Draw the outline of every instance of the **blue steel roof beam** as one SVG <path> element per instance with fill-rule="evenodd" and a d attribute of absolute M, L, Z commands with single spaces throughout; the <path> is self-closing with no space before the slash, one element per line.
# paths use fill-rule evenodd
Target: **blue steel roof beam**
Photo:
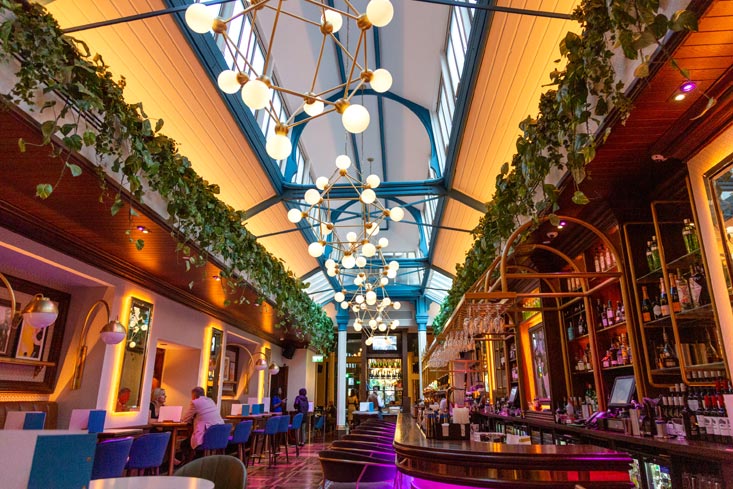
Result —
<path fill-rule="evenodd" d="M 486 203 L 484 203 L 462 192 L 455 189 L 456 188 L 451 188 L 446 192 L 446 196 L 455 200 L 482 213 L 482 214 L 486 213 L 487 209 Z"/>
<path fill-rule="evenodd" d="M 384 122 L 383 103 L 382 97 L 378 97 L 377 102 L 378 111 L 379 131 L 381 158 L 382 173 L 383 177 L 382 180 L 387 181 L 388 179 L 387 168 L 386 145 Z M 375 68 L 381 68 L 381 52 L 380 29 L 376 27 L 372 27 L 373 36 L 374 50 Z"/>
<path fill-rule="evenodd" d="M 388 182 L 383 182 L 374 190 L 378 198 L 386 198 L 429 195 L 442 196 L 446 194 L 442 178 L 430 180 L 418 181 Z M 289 183 L 283 183 L 283 194 L 285 199 L 290 200 L 303 199 L 307 190 L 316 187 L 313 185 L 309 185 Z M 350 198 L 357 199 L 358 195 L 355 189 L 349 185 L 336 185 L 331 188 L 329 194 L 330 198 L 338 198 L 343 199 Z"/>
<path fill-rule="evenodd" d="M 452 183 L 455 176 L 456 163 L 466 127 L 469 112 L 475 89 L 483 54 L 491 27 L 493 23 L 493 12 L 481 8 L 474 10 L 474 16 L 462 75 L 460 80 L 453 119 L 453 123 L 448 146 L 445 163 L 445 186 L 448 190 L 452 189 Z M 445 198 L 437 204 L 434 221 L 439 223 L 442 221 L 445 205 Z M 437 233 L 432 233 L 430 245 L 430 259 L 434 251 L 434 245 L 437 238 Z M 497 0 L 478 0 L 479 5 L 495 5 Z"/>

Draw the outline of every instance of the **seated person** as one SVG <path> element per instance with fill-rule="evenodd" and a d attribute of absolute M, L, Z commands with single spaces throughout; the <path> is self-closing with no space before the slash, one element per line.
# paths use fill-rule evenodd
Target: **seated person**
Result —
<path fill-rule="evenodd" d="M 160 407 L 164 406 L 166 401 L 166 394 L 165 389 L 160 388 L 156 388 L 153 392 L 151 397 L 150 408 L 150 419 L 158 419 Z"/>
<path fill-rule="evenodd" d="M 337 411 L 333 401 L 332 400 L 328 402 L 328 405 L 325 411 L 326 421 L 326 430 L 330 430 L 335 429 L 337 421 Z"/>
<path fill-rule="evenodd" d="M 117 412 L 125 412 L 130 410 L 130 408 L 127 404 L 129 401 L 131 394 L 131 389 L 126 387 L 121 387 L 118 393 L 118 398 L 115 410 Z"/>

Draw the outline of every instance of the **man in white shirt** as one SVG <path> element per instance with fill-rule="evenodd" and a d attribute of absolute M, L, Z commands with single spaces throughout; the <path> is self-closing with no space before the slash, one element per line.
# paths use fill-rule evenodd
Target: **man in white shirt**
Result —
<path fill-rule="evenodd" d="M 182 416 L 182 422 L 189 422 L 193 421 L 193 431 L 191 437 L 191 446 L 194 450 L 203 443 L 204 433 L 208 427 L 217 424 L 223 424 L 224 422 L 220 415 L 220 410 L 216 403 L 211 399 L 205 396 L 205 390 L 201 387 L 195 387 L 191 392 L 192 396 L 192 400 L 186 411 Z"/>

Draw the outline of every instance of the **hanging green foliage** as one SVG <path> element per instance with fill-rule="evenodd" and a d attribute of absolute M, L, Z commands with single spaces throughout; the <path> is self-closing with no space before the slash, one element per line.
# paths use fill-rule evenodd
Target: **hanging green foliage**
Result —
<path fill-rule="evenodd" d="M 39 4 L 0 0 L 0 54 L 20 60 L 20 69 L 16 74 L 17 82 L 6 98 L 14 104 L 26 103 L 40 111 L 53 110 L 54 118 L 41 125 L 44 146 L 50 144 L 52 136 L 58 136 L 67 150 L 77 152 L 87 146 L 110 163 L 99 172 L 111 171 L 120 174 L 135 200 L 139 202 L 147 188 L 165 198 L 181 253 L 194 247 L 203 251 L 198 256 L 185 253 L 187 266 L 206 264 L 208 254 L 220 257 L 226 265 L 222 282 L 230 292 L 243 290 L 244 276 L 257 287 L 260 294 L 273 300 L 280 316 L 284 316 L 299 337 L 321 352 L 329 352 L 334 346 L 333 323 L 320 306 L 314 303 L 304 291 L 305 286 L 280 260 L 268 252 L 244 226 L 245 212 L 233 209 L 217 198 L 219 187 L 201 178 L 193 169 L 190 161 L 178 152 L 177 144 L 161 132 L 163 121 L 149 118 L 140 104 L 128 104 L 123 98 L 124 80 L 115 81 L 100 55 L 93 55 L 86 44 L 62 33 L 54 18 Z M 50 198 L 66 173 L 74 177 L 81 173 L 81 168 L 70 161 L 61 159 L 59 179 L 55 182 L 40 182 L 35 194 L 42 199 Z M 38 90 L 57 93 L 65 103 L 50 102 L 38 107 Z M 124 208 L 123 195 L 117 194 L 110 212 L 115 214 Z M 96 122 L 82 132 L 80 123 L 82 118 Z M 18 150 L 23 152 L 30 143 L 19 139 Z M 136 239 L 135 246 L 141 250 L 145 243 Z"/>

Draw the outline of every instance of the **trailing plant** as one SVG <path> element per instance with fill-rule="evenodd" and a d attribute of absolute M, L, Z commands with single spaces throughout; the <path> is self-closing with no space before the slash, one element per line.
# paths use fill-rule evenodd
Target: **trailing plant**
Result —
<path fill-rule="evenodd" d="M 511 161 L 503 165 L 495 183 L 495 193 L 478 225 L 472 232 L 474 240 L 463 264 L 459 265 L 451 288 L 433 324 L 435 334 L 439 334 L 463 295 L 489 266 L 501 248 L 501 244 L 518 226 L 522 218 L 537 219 L 540 215 L 552 214 L 558 210 L 558 189 L 546 180 L 552 170 L 569 171 L 575 186 L 572 202 L 580 206 L 590 202 L 580 187 L 586 176 L 585 168 L 595 157 L 597 147 L 608 135 L 608 130 L 599 136 L 595 133 L 603 117 L 615 110 L 622 122 L 630 112 L 630 103 L 623 91 L 624 85 L 617 78 L 612 62 L 615 48 L 619 48 L 626 58 L 642 60 L 635 72 L 636 77 L 643 78 L 649 75 L 649 58 L 644 49 L 655 44 L 663 47 L 661 40 L 670 31 L 697 30 L 696 16 L 688 10 L 678 11 L 670 18 L 659 12 L 659 0 L 611 0 L 610 6 L 603 0 L 583 0 L 571 17 L 581 25 L 581 34 L 567 33 L 559 47 L 561 55 L 567 62 L 564 69 L 551 72 L 552 87 L 540 97 L 538 117 L 527 117 L 519 125 L 521 133 L 516 142 L 516 152 Z M 688 80 L 690 75 L 672 59 L 671 63 Z"/>
<path fill-rule="evenodd" d="M 222 282 L 229 292 L 242 291 L 245 278 L 258 288 L 259 294 L 274 301 L 278 313 L 300 339 L 308 341 L 311 346 L 322 352 L 331 351 L 334 343 L 333 323 L 323 310 L 302 290 L 308 285 L 300 282 L 281 260 L 269 253 L 243 225 L 244 212 L 236 210 L 218 199 L 219 187 L 205 180 L 195 172 L 189 160 L 178 152 L 177 144 L 161 132 L 163 121 L 148 118 L 141 104 L 128 104 L 123 98 L 124 78 L 116 82 L 99 54 L 92 55 L 86 44 L 63 33 L 52 16 L 39 4 L 0 0 L 0 42 L 4 56 L 17 58 L 20 63 L 16 84 L 5 98 L 15 104 L 26 103 L 42 112 L 53 111 L 54 117 L 41 125 L 42 145 L 51 145 L 52 137 L 59 136 L 66 150 L 53 150 L 62 158 L 59 178 L 55 183 L 44 182 L 37 184 L 36 195 L 42 199 L 48 199 L 67 173 L 75 178 L 83 170 L 69 159 L 69 155 L 86 147 L 93 148 L 100 160 L 109 162 L 98 168 L 105 194 L 104 177 L 106 170 L 119 174 L 134 201 L 140 202 L 146 191 L 154 191 L 165 199 L 178 250 L 186 260 L 187 267 L 206 264 L 209 254 L 219 257 L 225 265 Z M 61 102 L 49 101 L 39 107 L 38 91 L 58 93 Z M 125 207 L 122 192 L 114 196 L 110 211 L 114 216 Z M 17 143 L 22 153 L 29 143 L 21 139 Z M 135 244 L 140 250 L 145 243 L 138 239 Z M 244 294 L 235 300 L 244 301 Z"/>

